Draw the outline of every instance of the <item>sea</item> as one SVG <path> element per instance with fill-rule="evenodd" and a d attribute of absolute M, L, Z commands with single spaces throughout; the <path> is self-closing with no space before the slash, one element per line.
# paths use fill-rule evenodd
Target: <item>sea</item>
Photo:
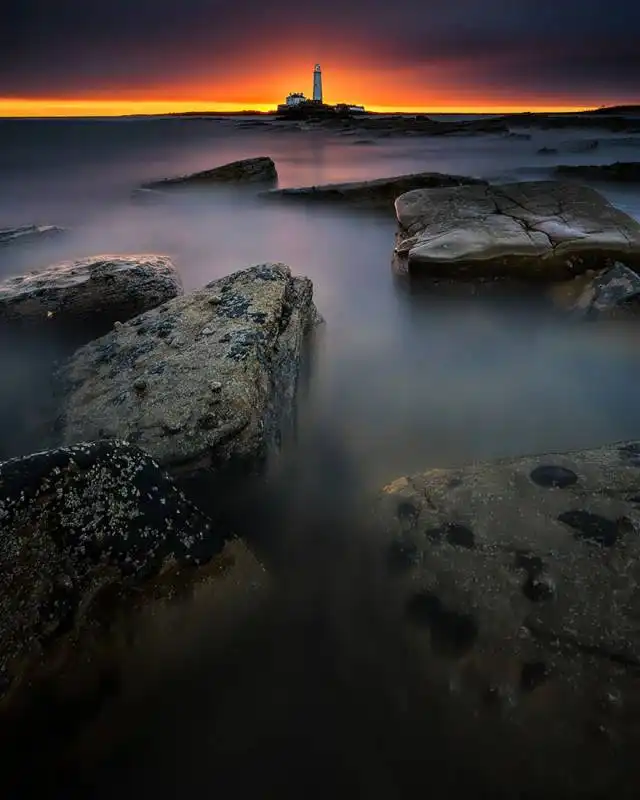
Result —
<path fill-rule="evenodd" d="M 393 663 L 395 640 L 384 619 L 384 598 L 372 578 L 361 576 L 370 544 L 354 527 L 350 509 L 357 500 L 403 474 L 491 458 L 582 448 L 640 436 L 637 334 L 591 325 L 569 325 L 526 293 L 490 296 L 416 291 L 391 272 L 394 217 L 340 206 L 266 202 L 253 191 L 230 189 L 181 193 L 156 204 L 135 202 L 131 191 L 146 181 L 203 170 L 240 158 L 268 155 L 276 161 L 280 187 L 315 185 L 431 171 L 505 182 L 549 178 L 555 164 L 593 164 L 640 160 L 640 137 L 586 129 L 513 129 L 531 138 L 496 135 L 373 138 L 373 143 L 323 130 L 298 131 L 231 118 L 0 119 L 0 227 L 47 223 L 69 229 L 66 235 L 0 253 L 0 279 L 67 259 L 107 253 L 163 253 L 172 256 L 187 291 L 254 264 L 280 261 L 313 280 L 316 306 L 326 322 L 316 339 L 300 404 L 298 432 L 281 457 L 294 466 L 274 491 L 266 546 L 296 554 L 279 562 L 279 579 L 292 589 L 246 655 L 219 660 L 194 640 L 188 670 L 122 720 L 122 743 L 85 774 L 81 797 L 205 798 L 210 796 L 311 797 L 343 792 L 353 797 L 405 798 L 418 793 L 433 796 L 440 777 L 451 791 L 464 785 L 464 757 L 440 741 L 436 721 L 416 720 L 410 703 L 394 704 L 391 684 L 402 679 L 402 668 Z M 34 392 L 32 378 L 43 368 L 38 343 L 27 351 L 4 355 L 0 407 L 15 418 L 17 385 Z M 640 220 L 640 188 L 600 184 L 596 187 L 618 207 Z M 333 569 L 340 563 L 353 565 L 352 597 L 338 599 L 332 594 Z M 347 633 L 354 609 L 366 604 L 381 623 Z M 385 653 L 383 671 L 372 653 Z M 12 454 L 20 454 L 20 442 L 11 440 Z M 556 154 L 539 154 L 542 147 L 558 149 Z"/>

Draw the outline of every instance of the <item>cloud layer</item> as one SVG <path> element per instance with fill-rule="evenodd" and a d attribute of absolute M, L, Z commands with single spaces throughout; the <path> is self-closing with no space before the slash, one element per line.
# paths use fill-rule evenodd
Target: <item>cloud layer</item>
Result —
<path fill-rule="evenodd" d="M 640 6 L 625 0 L 432 0 L 322 0 L 317 7 L 294 0 L 223 2 L 216 0 L 122 0 L 89 3 L 85 0 L 20 0 L 4 12 L 0 43 L 0 97 L 89 97 L 144 93 L 206 97 L 228 101 L 234 93 L 280 97 L 282 79 L 300 65 L 317 61 L 332 64 L 335 73 L 346 70 L 371 100 L 375 88 L 366 77 L 377 75 L 381 101 L 394 89 L 404 102 L 428 102 L 435 92 L 494 98 L 562 98 L 595 103 L 640 98 L 640 52 L 636 42 L 640 23 Z"/>

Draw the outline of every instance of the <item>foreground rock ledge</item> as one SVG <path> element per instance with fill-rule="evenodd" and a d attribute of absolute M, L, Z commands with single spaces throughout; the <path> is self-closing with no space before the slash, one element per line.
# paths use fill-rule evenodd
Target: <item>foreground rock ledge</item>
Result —
<path fill-rule="evenodd" d="M 452 721 L 481 747 L 500 753 L 500 771 L 490 752 L 478 754 L 499 774 L 514 756 L 513 778 L 525 786 L 527 779 L 553 781 L 559 796 L 606 796 L 588 793 L 595 787 L 612 786 L 635 761 L 624 762 L 640 743 L 637 721 L 640 707 L 637 685 L 640 661 L 640 442 L 625 442 L 597 449 L 517 458 L 448 469 L 436 469 L 394 481 L 383 490 L 376 505 L 378 519 L 387 535 L 385 557 L 390 581 L 395 587 L 394 613 L 405 623 L 407 636 L 430 692 L 446 693 Z M 586 795 L 562 793 L 580 788 Z"/>
<path fill-rule="evenodd" d="M 274 161 L 269 157 L 258 157 L 235 161 L 209 170 L 180 176 L 172 177 L 143 184 L 141 188 L 146 189 L 168 189 L 193 186 L 195 187 L 213 184 L 246 183 L 276 183 L 278 176 Z"/>
<path fill-rule="evenodd" d="M 79 632 L 87 622 L 88 610 L 109 587 L 117 589 L 137 587 L 171 569 L 204 564 L 222 550 L 225 537 L 181 494 L 153 460 L 137 448 L 119 441 L 102 441 L 40 453 L 0 463 L 0 698 L 26 675 L 44 668 L 51 649 L 68 634 Z"/>
<path fill-rule="evenodd" d="M 416 189 L 468 185 L 486 185 L 485 181 L 469 177 L 427 172 L 365 181 L 271 190 L 261 194 L 265 198 L 298 200 L 304 201 L 346 202 L 359 206 L 371 208 L 393 209 L 394 200 L 402 194 Z"/>
<path fill-rule="evenodd" d="M 591 269 L 604 269 L 615 259 L 632 266 L 640 264 L 640 224 L 608 203 L 599 193 L 589 187 L 552 181 L 538 181 L 497 186 L 473 186 L 413 191 L 399 197 L 394 204 L 399 225 L 394 254 L 394 267 L 399 273 L 409 272 L 421 275 L 468 279 L 505 277 L 515 279 L 563 280 Z"/>
<path fill-rule="evenodd" d="M 29 327 L 46 326 L 47 330 L 74 328 L 76 333 L 80 333 L 78 326 L 85 325 L 86 341 L 94 334 L 104 333 L 117 321 L 123 322 L 181 294 L 183 290 L 179 276 L 170 258 L 158 255 L 100 255 L 83 259 L 54 264 L 42 270 L 11 278 L 0 283 L 0 322 L 24 325 Z"/>
<path fill-rule="evenodd" d="M 284 264 L 262 264 L 234 274 L 140 316 L 77 351 L 57 375 L 58 434 L 64 444 L 96 438 L 121 438 L 138 444 L 165 467 L 186 477 L 230 466 L 256 467 L 277 442 L 292 413 L 304 339 L 318 318 L 312 300 L 312 283 L 306 278 L 294 278 Z"/>

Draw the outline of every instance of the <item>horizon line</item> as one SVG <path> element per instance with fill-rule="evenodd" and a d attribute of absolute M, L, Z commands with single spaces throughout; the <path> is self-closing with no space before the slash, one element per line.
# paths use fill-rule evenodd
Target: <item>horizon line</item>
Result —
<path fill-rule="evenodd" d="M 253 103 L 230 103 L 194 101 L 125 101 L 113 100 L 0 98 L 0 118 L 49 118 L 157 116 L 204 113 L 209 114 L 227 114 L 256 112 L 262 114 L 277 113 L 277 104 Z M 607 107 L 602 105 L 531 104 L 501 104 L 421 105 L 393 106 L 375 105 L 365 106 L 365 110 L 375 113 L 475 114 L 544 113 L 576 113 Z M 614 106 L 624 103 L 610 103 Z"/>

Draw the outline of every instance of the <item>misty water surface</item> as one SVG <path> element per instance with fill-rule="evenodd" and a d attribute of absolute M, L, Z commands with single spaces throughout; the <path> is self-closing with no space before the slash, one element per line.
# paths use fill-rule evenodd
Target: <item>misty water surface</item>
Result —
<path fill-rule="evenodd" d="M 523 302 L 435 299 L 414 295 L 393 280 L 389 265 L 394 231 L 393 219 L 352 213 L 347 209 L 307 208 L 260 202 L 250 193 L 197 192 L 171 197 L 156 206 L 135 205 L 128 196 L 144 180 L 208 168 L 233 159 L 265 154 L 276 159 L 281 187 L 361 179 L 429 170 L 502 180 L 542 177 L 551 163 L 594 163 L 633 158 L 640 150 L 628 136 L 609 136 L 598 150 L 585 153 L 565 152 L 579 139 L 606 138 L 592 131 L 534 131 L 532 140 L 506 139 L 502 136 L 379 139 L 372 145 L 355 145 L 352 139 L 318 132 L 292 132 L 234 128 L 234 120 L 126 120 L 10 121 L 0 122 L 0 218 L 3 224 L 51 223 L 70 227 L 69 237 L 2 256 L 0 269 L 6 275 L 64 258 L 107 252 L 163 252 L 174 256 L 187 290 L 254 263 L 279 260 L 313 279 L 317 306 L 327 321 L 314 362 L 315 378 L 308 404 L 322 418 L 375 482 L 412 469 L 480 457 L 593 444 L 637 434 L 633 414 L 640 392 L 631 379 L 635 345 L 612 341 L 595 329 L 566 330 Z M 639 193 L 600 186 L 620 206 L 640 217 Z M 535 153 L 543 144 L 566 150 L 552 157 Z"/>
<path fill-rule="evenodd" d="M 535 150 L 579 138 L 603 138 L 598 132 L 536 132 L 526 141 L 496 136 L 380 139 L 372 145 L 355 145 L 348 137 L 235 128 L 232 120 L 0 121 L 0 224 L 40 223 L 69 226 L 68 237 L 1 255 L 0 274 L 14 274 L 61 259 L 110 252 L 164 252 L 175 258 L 187 290 L 258 262 L 281 261 L 314 280 L 316 303 L 325 320 L 310 366 L 311 381 L 302 396 L 299 437 L 284 456 L 289 466 L 252 526 L 285 556 L 278 574 L 280 592 L 275 611 L 237 633 L 243 647 L 213 656 L 207 648 L 206 608 L 193 608 L 205 633 L 186 648 L 184 673 L 172 678 L 159 695 L 121 719 L 122 731 L 141 738 L 115 765 L 99 775 L 87 796 L 206 797 L 221 788 L 242 793 L 255 786 L 255 797 L 311 796 L 315 790 L 350 792 L 353 797 L 402 797 L 432 789 L 430 768 L 464 779 L 459 773 L 455 739 L 443 740 L 434 719 L 412 705 L 409 675 L 376 578 L 376 545 L 350 516 L 358 493 L 415 470 L 497 456 L 574 448 L 640 436 L 637 336 L 597 326 L 568 326 L 529 296 L 478 299 L 467 295 L 439 297 L 412 291 L 391 276 L 394 219 L 337 209 L 263 203 L 249 191 L 188 192 L 154 205 L 136 205 L 129 192 L 145 180 L 209 168 L 237 158 L 270 154 L 276 161 L 282 186 L 317 184 L 430 170 L 506 181 L 542 177 L 552 163 L 590 163 L 637 159 L 640 149 L 620 136 L 593 152 L 542 157 Z M 29 387 L 28 372 L 38 371 L 40 342 L 4 361 L 2 408 L 16 412 L 16 393 L 9 386 Z M 599 187 L 621 207 L 640 218 L 639 192 Z M 149 669 L 157 674 L 159 658 L 149 653 Z"/>

